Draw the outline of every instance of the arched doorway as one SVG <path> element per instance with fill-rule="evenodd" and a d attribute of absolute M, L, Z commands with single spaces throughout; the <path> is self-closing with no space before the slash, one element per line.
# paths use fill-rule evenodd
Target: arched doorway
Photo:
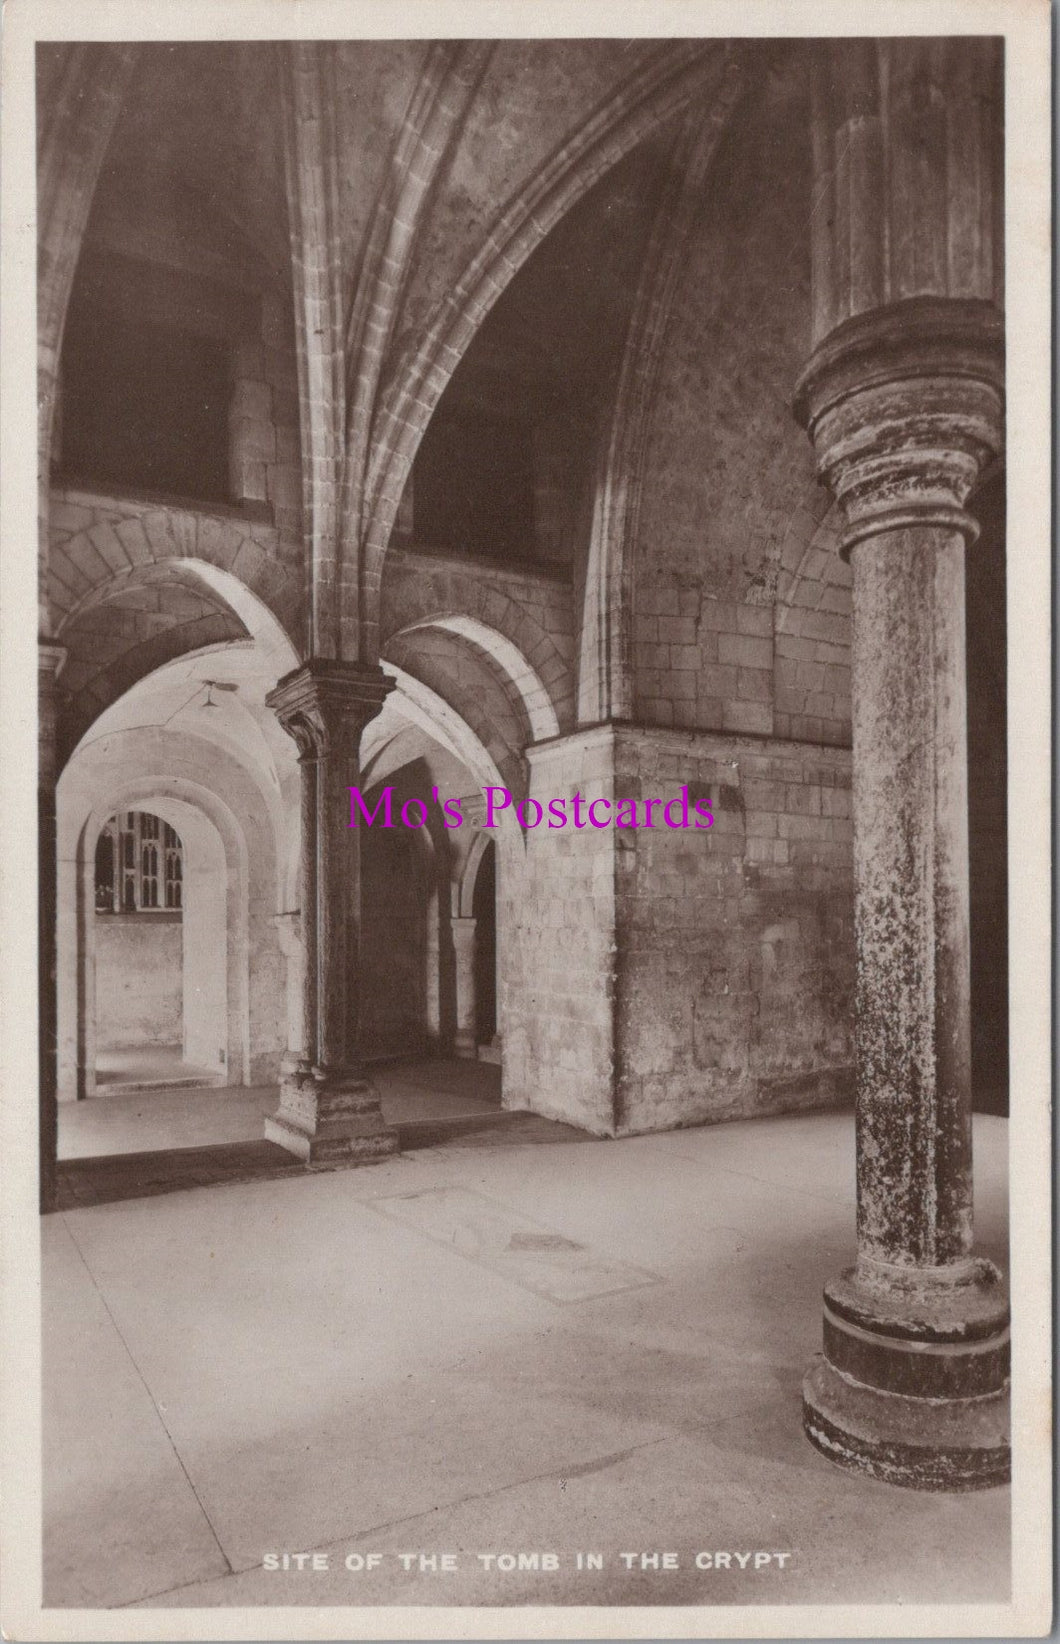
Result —
<path fill-rule="evenodd" d="M 62 793 L 58 918 L 59 1086 L 61 1101 L 174 1081 L 211 1085 L 246 1083 L 248 1042 L 245 866 L 230 815 L 212 797 L 177 779 L 118 783 L 100 803 L 92 804 L 91 784 Z"/>
<path fill-rule="evenodd" d="M 160 795 L 112 813 L 98 830 L 93 848 L 86 837 L 86 868 L 91 860 L 91 898 L 85 886 L 85 927 L 81 958 L 83 1072 L 78 1081 L 78 1096 L 178 1083 L 223 1084 L 242 1071 L 229 1065 L 227 872 L 223 844 L 209 820 L 189 804 Z"/>

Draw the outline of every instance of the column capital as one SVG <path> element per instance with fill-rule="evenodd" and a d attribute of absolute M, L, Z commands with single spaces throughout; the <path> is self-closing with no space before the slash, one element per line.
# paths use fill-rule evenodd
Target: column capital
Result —
<path fill-rule="evenodd" d="M 311 658 L 282 678 L 266 697 L 266 703 L 274 711 L 282 727 L 294 738 L 301 759 L 320 759 L 338 751 L 356 747 L 363 729 L 379 712 L 394 683 L 377 665 Z"/>
<path fill-rule="evenodd" d="M 913 526 L 932 526 L 959 531 L 970 542 L 979 529 L 964 505 L 982 470 L 1003 449 L 1004 365 L 1003 316 L 992 303 L 976 299 L 920 297 L 879 308 L 838 325 L 814 351 L 797 384 L 793 409 L 814 443 L 819 475 L 839 503 L 845 518 L 840 550 L 846 555 L 863 538 Z"/>

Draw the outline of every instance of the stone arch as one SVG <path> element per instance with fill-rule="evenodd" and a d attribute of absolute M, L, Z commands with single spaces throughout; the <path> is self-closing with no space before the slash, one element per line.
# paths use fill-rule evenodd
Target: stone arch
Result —
<path fill-rule="evenodd" d="M 56 637 L 63 637 L 82 617 L 126 588 L 164 581 L 185 582 L 194 587 L 203 587 L 221 600 L 260 647 L 273 659 L 279 672 L 298 666 L 299 653 L 284 623 L 258 591 L 231 570 L 191 555 L 161 555 L 150 561 L 112 571 L 83 594 L 64 615 Z"/>
<path fill-rule="evenodd" d="M 199 1065 L 223 1066 L 226 1083 L 250 1083 L 250 1044 L 246 844 L 230 809 L 207 789 L 186 780 L 144 776 L 117 784 L 90 812 L 79 829 L 73 864 L 60 848 L 60 875 L 75 897 L 76 942 L 60 941 L 60 1029 L 59 1094 L 80 1097 L 95 1095 L 96 1041 L 94 875 L 96 841 L 107 819 L 118 810 L 150 810 L 175 826 L 185 845 L 185 909 L 183 1003 L 185 1057 Z M 60 893 L 60 921 L 70 913 Z"/>
<path fill-rule="evenodd" d="M 497 826 L 490 831 L 477 827 L 472 817 L 464 825 L 476 829 L 467 851 L 454 850 L 451 857 L 438 859 L 437 844 L 434 840 L 437 863 L 436 884 L 442 889 L 442 880 L 452 873 L 448 903 L 436 908 L 440 950 L 448 953 L 449 967 L 437 966 L 440 996 L 436 1003 L 439 1042 L 447 1043 L 452 1039 L 455 977 L 451 944 L 442 940 L 442 932 L 451 917 L 463 917 L 459 890 L 466 885 L 467 897 L 473 897 L 475 876 L 488 843 L 496 846 L 497 884 L 496 909 L 496 964 L 498 979 L 498 1029 L 501 1042 L 508 991 L 506 976 L 516 952 L 515 927 L 525 863 L 525 837 L 512 807 L 500 813 Z M 384 659 L 381 667 L 397 682 L 384 713 L 398 713 L 429 735 L 462 762 L 480 786 L 511 786 L 479 732 L 440 694 L 395 663 Z M 432 1021 L 430 994 L 428 998 L 428 1038 L 430 1042 Z M 453 846 L 461 836 L 455 831 L 446 839 Z M 476 864 L 468 878 L 468 860 L 473 857 Z"/>
<path fill-rule="evenodd" d="M 298 593 L 294 578 L 278 558 L 276 532 L 238 519 L 171 507 L 150 509 L 124 519 L 98 521 L 51 545 L 48 575 L 49 599 L 57 633 L 64 631 L 96 595 L 150 566 L 185 566 L 219 593 L 239 617 L 246 592 L 256 613 L 267 612 L 291 649 L 296 647 Z"/>
<path fill-rule="evenodd" d="M 62 340 L 73 283 L 99 174 L 140 49 L 134 44 L 58 44 L 44 48 L 42 70 L 51 73 L 58 95 L 51 114 L 38 134 L 37 201 L 38 256 L 37 304 L 39 595 L 41 634 L 50 634 L 49 517 L 51 458 Z"/>
<path fill-rule="evenodd" d="M 471 773 L 483 786 L 504 785 L 501 771 L 487 745 L 473 728 L 440 694 L 395 663 L 385 659 L 381 662 L 382 670 L 396 681 L 397 688 L 393 705 L 413 723 L 425 730 L 464 763 Z M 519 833 L 518 824 L 513 822 L 511 826 Z"/>
<path fill-rule="evenodd" d="M 242 643 L 255 645 L 267 669 L 277 678 L 297 665 L 298 655 L 283 625 L 257 594 L 229 571 L 195 559 L 163 559 L 119 572 L 86 593 L 64 619 L 60 633 L 69 653 L 62 683 L 64 692 L 58 741 L 61 766 L 93 722 L 128 690 L 164 664 L 192 652 Z M 154 588 L 158 609 L 141 612 L 136 606 Z M 172 622 L 160 628 L 158 618 L 169 606 Z"/>
<path fill-rule="evenodd" d="M 219 614 L 204 615 L 191 622 L 177 624 L 109 658 L 91 674 L 85 674 L 92 663 L 72 649 L 68 654 L 64 696 L 57 734 L 57 767 L 62 769 L 77 744 L 105 710 L 146 677 L 183 656 L 229 650 L 233 645 L 248 644 L 243 629 Z"/>
<path fill-rule="evenodd" d="M 775 710 L 777 735 L 848 746 L 850 739 L 851 570 L 839 553 L 839 517 L 826 492 L 818 486 L 793 516 L 780 548 L 775 575 Z"/>
<path fill-rule="evenodd" d="M 435 564 L 425 555 L 395 554 L 388 559 L 383 595 L 381 630 L 383 647 L 403 631 L 430 626 L 444 627 L 470 638 L 477 636 L 479 647 L 499 661 L 504 650 L 517 675 L 529 670 L 538 680 L 562 730 L 573 726 L 574 700 L 573 641 L 568 586 L 543 579 L 497 578 L 483 579 L 474 565 L 465 566 L 450 560 Z M 495 634 L 501 644 L 481 643 Z"/>
<path fill-rule="evenodd" d="M 510 686 L 510 693 L 520 705 L 528 723 L 531 741 L 545 740 L 559 735 L 559 724 L 552 701 L 539 675 L 518 647 L 502 633 L 473 616 L 458 613 L 434 616 L 410 625 L 392 637 L 396 639 L 423 629 L 435 629 L 452 634 L 489 658 Z"/>
<path fill-rule="evenodd" d="M 437 701 L 443 701 L 456 723 L 473 733 L 476 747 L 487 750 L 492 768 L 498 775 L 479 778 L 483 785 L 502 785 L 521 799 L 526 783 L 524 752 L 530 736 L 521 698 L 503 671 L 478 651 L 467 646 L 443 630 L 427 629 L 417 636 L 393 637 L 381 664 L 388 672 L 392 664 L 401 669 L 405 676 L 428 688 Z M 460 754 L 469 769 L 476 769 L 470 759 Z"/>
<path fill-rule="evenodd" d="M 713 42 L 683 41 L 642 66 L 621 85 L 560 145 L 501 209 L 467 268 L 425 326 L 418 328 L 413 350 L 397 361 L 381 398 L 374 425 L 374 453 L 368 474 L 364 537 L 366 583 L 376 601 L 391 530 L 419 441 L 445 386 L 497 299 L 542 240 L 607 171 L 713 82 L 717 94 L 740 72 L 738 48 L 730 43 L 719 52 Z M 370 654 L 378 647 L 378 605 L 364 613 L 365 639 Z"/>
<path fill-rule="evenodd" d="M 283 813 L 257 772 L 220 745 L 202 737 L 142 727 L 115 732 L 80 750 L 59 783 L 58 918 L 60 1045 L 63 1096 L 85 1093 L 86 1070 L 93 1065 L 83 987 L 78 995 L 78 956 L 85 954 L 86 926 L 93 912 L 94 846 L 99 829 L 116 809 L 150 809 L 170 801 L 187 803 L 206 816 L 223 843 L 225 886 L 217 895 L 225 910 L 228 942 L 227 984 L 229 1025 L 224 1070 L 229 1083 L 269 1083 L 277 1077 L 285 1038 L 283 960 L 275 916 L 283 889 L 279 865 L 284 853 Z"/>
<path fill-rule="evenodd" d="M 633 565 L 647 448 L 674 299 L 688 241 L 701 206 L 704 189 L 717 148 L 742 87 L 741 76 L 733 74 L 725 90 L 706 111 L 695 107 L 686 115 L 670 149 L 671 164 L 660 187 L 616 381 L 608 428 L 598 454 L 581 602 L 577 690 L 579 723 L 594 724 L 612 717 L 627 718 L 633 715 L 634 677 L 632 649 Z"/>

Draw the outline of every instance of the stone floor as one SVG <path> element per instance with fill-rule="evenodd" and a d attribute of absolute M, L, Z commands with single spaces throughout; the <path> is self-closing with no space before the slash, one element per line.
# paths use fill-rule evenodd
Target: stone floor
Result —
<path fill-rule="evenodd" d="M 148 1047 L 116 1047 L 98 1050 L 95 1065 L 96 1083 L 101 1093 L 149 1084 L 176 1085 L 195 1083 L 203 1085 L 216 1084 L 219 1075 L 204 1067 L 184 1061 L 181 1044 L 158 1044 Z"/>
<path fill-rule="evenodd" d="M 1008 1491 L 951 1497 L 902 1492 L 835 1469 L 801 1437 L 799 1379 L 820 1338 L 820 1287 L 851 1255 L 853 1227 L 852 1119 L 836 1113 L 706 1127 L 627 1141 L 427 1149 L 363 1170 L 196 1190 L 44 1218 L 45 1603 L 51 1606 L 172 1606 L 389 1604 L 975 1602 L 1007 1597 Z M 976 1119 L 977 1227 L 986 1251 L 1004 1259 L 1007 1125 L 1001 1119 Z M 756 1568 L 695 1569 L 696 1552 L 791 1554 Z M 487 1569 L 478 1554 L 554 1553 L 557 1570 Z M 270 1569 L 270 1554 L 325 1554 L 328 1571 Z M 678 1569 L 625 1570 L 621 1553 L 676 1553 Z M 407 1554 L 454 1555 L 454 1571 L 403 1569 Z M 576 1569 L 577 1552 L 601 1554 L 603 1570 Z M 345 1567 L 372 1552 L 383 1556 L 371 1573 Z"/>
<path fill-rule="evenodd" d="M 276 1111 L 278 1096 L 276 1086 L 208 1088 L 179 1087 L 143 1091 L 112 1088 L 81 1101 L 59 1103 L 59 1156 L 60 1160 L 261 1140 L 265 1116 Z M 500 1067 L 479 1062 L 427 1060 L 375 1064 L 370 1070 L 388 1122 L 397 1126 L 418 1121 L 460 1119 L 495 1111 L 500 1101 Z M 149 1064 L 138 1062 L 133 1070 L 140 1073 Z"/>

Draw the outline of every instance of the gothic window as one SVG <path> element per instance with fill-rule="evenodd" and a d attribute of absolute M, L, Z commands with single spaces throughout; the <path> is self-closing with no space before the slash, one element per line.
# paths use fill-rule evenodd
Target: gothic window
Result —
<path fill-rule="evenodd" d="M 182 910 L 183 856 L 181 840 L 175 830 L 152 813 L 125 810 L 111 817 L 102 830 L 97 843 L 95 861 L 95 906 L 98 913 L 146 913 Z"/>
<path fill-rule="evenodd" d="M 164 870 L 164 900 L 166 909 L 180 909 L 182 905 L 182 846 L 178 835 L 169 824 L 163 824 Z"/>

